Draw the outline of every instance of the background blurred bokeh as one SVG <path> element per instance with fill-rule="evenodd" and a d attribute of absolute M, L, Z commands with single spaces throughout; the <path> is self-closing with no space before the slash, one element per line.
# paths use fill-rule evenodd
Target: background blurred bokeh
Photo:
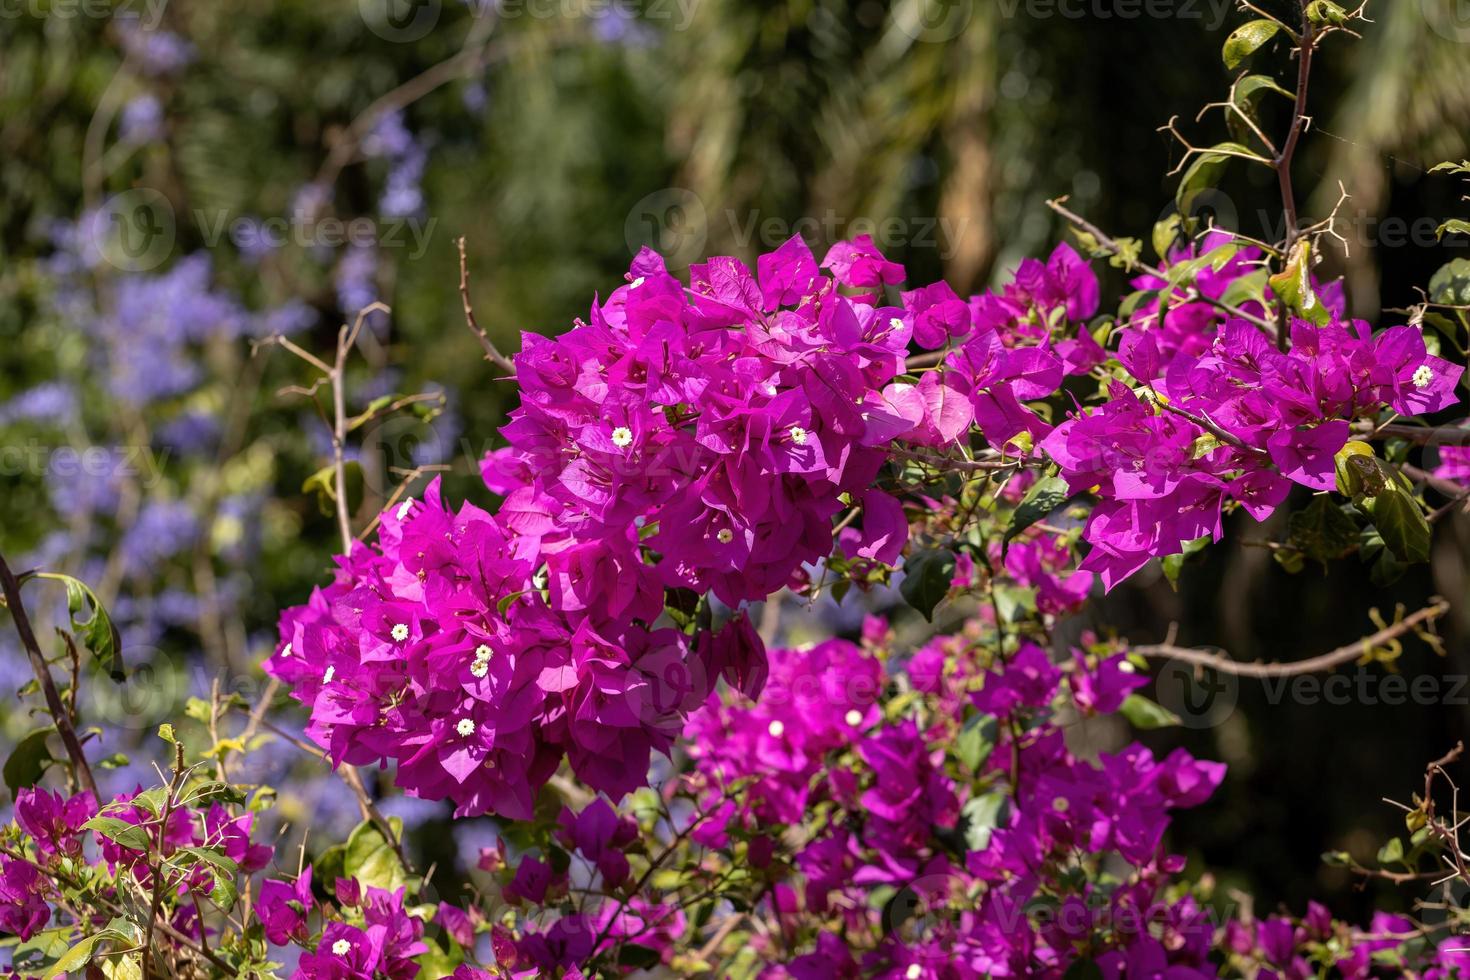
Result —
<path fill-rule="evenodd" d="M 0 548 L 14 566 L 63 568 L 90 581 L 118 615 L 135 678 L 119 690 L 100 678 L 86 685 L 82 715 L 108 732 L 143 737 L 217 682 L 252 699 L 279 608 L 302 601 L 339 541 L 305 484 L 326 460 L 329 430 L 310 400 L 281 388 L 311 383 L 311 368 L 263 338 L 279 334 L 325 357 L 343 320 L 382 300 L 351 373 L 352 411 L 382 396 L 425 394 L 437 417 L 397 416 L 354 432 L 366 516 L 382 505 L 405 470 L 443 464 L 451 494 L 484 498 L 474 470 L 512 399 L 463 323 L 455 238 L 465 236 L 476 315 L 504 351 L 517 350 L 519 330 L 560 331 L 619 281 L 633 252 L 648 242 L 680 268 L 710 252 L 750 256 L 800 232 L 819 252 L 838 237 L 866 231 L 919 282 L 945 275 L 959 290 L 981 290 L 1022 256 L 1048 251 L 1062 233 L 1044 201 L 1060 195 L 1104 229 L 1144 238 L 1170 205 L 1180 147 L 1157 129 L 1175 115 L 1200 144 L 1227 138 L 1220 115 L 1194 116 L 1229 87 L 1219 47 L 1241 17 L 1223 0 L 0 0 Z M 1346 699 L 1242 681 L 1200 712 L 1178 703 L 1190 726 L 1149 737 L 1230 762 L 1232 774 L 1213 805 L 1178 817 L 1178 842 L 1265 908 L 1325 896 L 1340 914 L 1361 916 L 1371 899 L 1318 855 L 1366 849 L 1403 828 L 1382 797 L 1405 799 L 1422 783 L 1422 767 L 1470 730 L 1470 524 L 1460 517 L 1440 534 L 1434 562 L 1381 590 L 1356 563 L 1289 576 L 1258 543 L 1271 529 L 1246 527 L 1186 567 L 1177 591 L 1149 574 L 1097 605 L 1084 625 L 1114 624 L 1144 642 L 1178 622 L 1182 642 L 1219 645 L 1240 658 L 1294 659 L 1371 633 L 1370 611 L 1438 592 L 1458 602 L 1443 658 L 1411 641 L 1399 669 L 1437 679 L 1430 695 L 1395 695 L 1375 667 Z M 1470 18 L 1460 0 L 1376 0 L 1360 43 L 1336 37 L 1321 60 L 1296 180 L 1319 217 L 1347 190 L 1341 228 L 1348 247 L 1329 257 L 1358 316 L 1390 319 L 1467 240 L 1434 238 L 1439 223 L 1470 211 L 1455 179 L 1426 172 L 1437 161 L 1470 157 Z M 259 777 L 279 786 L 287 817 L 329 834 L 356 821 L 351 798 L 283 741 L 253 754 Z M 1222 223 L 1268 238 L 1279 221 L 1275 186 L 1240 172 L 1204 202 Z M 384 807 L 418 828 L 417 845 L 448 869 L 475 844 L 479 821 L 442 834 L 446 809 L 396 796 Z M 9 633 L 0 637 L 0 680 L 7 694 L 25 685 L 24 661 Z M 17 744 L 33 723 L 11 697 L 0 699 L 1 744 Z M 106 775 L 114 790 L 148 781 L 142 752 Z M 1279 49 L 1256 59 L 1283 78 L 1294 71 Z"/>

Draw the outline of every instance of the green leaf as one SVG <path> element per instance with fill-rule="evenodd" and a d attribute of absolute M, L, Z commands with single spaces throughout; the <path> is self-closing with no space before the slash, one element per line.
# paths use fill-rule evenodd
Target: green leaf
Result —
<path fill-rule="evenodd" d="M 1276 93 L 1289 99 L 1294 99 L 1294 94 L 1283 87 L 1268 75 L 1252 74 L 1243 77 L 1237 81 L 1234 89 L 1235 95 L 1234 100 L 1236 105 L 1244 110 L 1249 106 L 1254 104 L 1254 100 L 1261 94 L 1268 92 Z"/>
<path fill-rule="evenodd" d="M 1436 237 L 1441 240 L 1446 233 L 1457 234 L 1465 234 L 1470 235 L 1470 221 L 1459 219 L 1452 219 L 1445 222 L 1439 226 L 1436 232 Z"/>
<path fill-rule="evenodd" d="M 239 896 L 236 881 L 239 874 L 239 867 L 231 858 L 205 847 L 181 847 L 172 860 L 185 865 L 192 864 L 203 864 L 209 869 L 214 886 L 209 893 L 212 902 L 228 913 Z"/>
<path fill-rule="evenodd" d="M 1387 841 L 1378 851 L 1377 860 L 1380 865 L 1392 865 L 1401 862 L 1404 857 L 1404 849 L 1402 839 L 1395 837 Z"/>
<path fill-rule="evenodd" d="M 1429 173 L 1448 172 L 1458 174 L 1465 174 L 1470 175 L 1470 160 L 1463 160 L 1459 162 L 1445 161 L 1437 164 L 1430 168 Z"/>
<path fill-rule="evenodd" d="M 1269 273 L 1266 269 L 1258 269 L 1232 280 L 1220 297 L 1221 301 L 1233 306 L 1240 306 L 1251 301 L 1264 307 L 1266 303 L 1265 291 L 1268 283 Z"/>
<path fill-rule="evenodd" d="M 992 715 L 978 714 L 968 720 L 955 740 L 955 756 L 968 771 L 977 773 L 994 750 L 998 728 L 997 720 Z"/>
<path fill-rule="evenodd" d="M 140 807 L 146 810 L 152 817 L 158 817 L 161 813 L 169 794 L 169 787 L 163 786 L 156 786 L 133 796 L 122 808 L 135 807 Z"/>
<path fill-rule="evenodd" d="M 1211 542 L 1211 537 L 1207 535 L 1184 543 L 1181 552 L 1161 558 L 1161 567 L 1172 588 L 1177 591 L 1177 584 L 1185 561 L 1190 557 L 1203 551 Z"/>
<path fill-rule="evenodd" d="M 374 825 L 364 821 L 354 829 L 347 842 L 344 859 L 344 877 L 357 879 L 365 885 L 392 891 L 408 883 L 408 876 L 396 853 Z M 401 834 L 401 821 L 391 817 L 390 824 L 395 834 Z"/>
<path fill-rule="evenodd" d="M 1215 188 L 1234 153 L 1254 155 L 1245 145 L 1233 142 L 1222 142 L 1208 150 L 1198 153 L 1185 171 L 1176 193 L 1176 207 L 1181 214 L 1193 214 L 1195 200 L 1202 192 Z"/>
<path fill-rule="evenodd" d="M 1330 321 L 1331 313 L 1317 296 L 1311 284 L 1310 271 L 1311 243 L 1304 239 L 1296 245 L 1283 271 L 1270 277 L 1268 281 L 1272 290 L 1288 308 L 1307 321 L 1317 326 L 1324 326 Z"/>
<path fill-rule="evenodd" d="M 47 738 L 57 730 L 52 726 L 31 731 L 21 739 L 4 763 L 3 776 L 5 784 L 12 797 L 16 795 L 17 789 L 34 787 L 53 760 L 47 745 Z"/>
<path fill-rule="evenodd" d="M 1320 25 L 1342 26 L 1346 24 L 1350 18 L 1347 12 L 1339 5 L 1331 0 L 1311 0 L 1306 9 L 1307 19 L 1312 23 Z"/>
<path fill-rule="evenodd" d="M 1441 267 L 1430 280 L 1428 289 L 1430 299 L 1433 303 L 1449 306 L 1470 306 L 1470 259 L 1458 258 Z"/>
<path fill-rule="evenodd" d="M 1163 262 L 1167 262 L 1169 252 L 1173 245 L 1184 236 L 1184 217 L 1175 211 L 1155 224 L 1151 238 L 1152 244 L 1156 255 Z"/>
<path fill-rule="evenodd" d="M 129 937 L 115 929 L 105 929 L 86 937 L 73 946 L 59 959 L 53 964 L 46 968 L 48 976 L 55 978 L 82 971 L 91 961 L 98 945 L 104 942 L 117 942 L 128 943 Z"/>
<path fill-rule="evenodd" d="M 1280 30 L 1280 25 L 1274 21 L 1266 19 L 1258 19 L 1246 23 L 1230 34 L 1222 47 L 1222 59 L 1226 67 L 1233 70 L 1243 61 L 1276 35 Z"/>
<path fill-rule="evenodd" d="M 1128 696 L 1118 710 L 1134 727 L 1145 730 L 1149 730 L 1178 725 L 1182 722 L 1176 714 L 1153 701 L 1135 693 Z"/>
<path fill-rule="evenodd" d="M 1351 439 L 1335 455 L 1334 460 L 1336 479 L 1336 487 L 1339 493 L 1350 497 L 1373 496 L 1382 491 L 1390 476 L 1381 468 L 1374 450 L 1368 443 Z"/>
<path fill-rule="evenodd" d="M 334 466 L 328 465 L 318 470 L 305 480 L 302 486 L 303 493 L 316 493 L 319 511 L 325 516 L 331 516 L 335 513 L 336 487 Z M 360 463 L 354 459 L 344 462 L 344 473 L 348 513 L 355 513 L 362 501 L 364 482 L 363 473 Z"/>
<path fill-rule="evenodd" d="M 1306 557 L 1325 565 L 1330 561 L 1344 557 L 1352 552 L 1358 545 L 1358 523 L 1343 510 L 1342 506 L 1326 495 L 1315 497 L 1306 508 L 1291 515 L 1288 521 L 1288 543 Z"/>
<path fill-rule="evenodd" d="M 927 620 L 932 621 L 934 610 L 947 595 L 953 580 L 956 562 L 955 555 L 947 549 L 935 549 L 919 552 L 905 560 L 905 576 L 899 590 L 907 603 L 922 614 Z"/>
<path fill-rule="evenodd" d="M 128 849 L 146 853 L 150 846 L 150 839 L 146 830 L 142 827 L 116 818 L 99 815 L 93 818 L 83 825 L 83 829 L 92 830 Z"/>
<path fill-rule="evenodd" d="M 1066 481 L 1057 476 L 1050 476 L 1039 481 L 1030 488 L 1012 514 L 1003 537 L 1003 553 L 1007 550 L 1010 542 L 1032 525 L 1043 519 L 1066 501 L 1070 495 Z"/>
<path fill-rule="evenodd" d="M 83 644 L 109 672 L 114 681 L 121 682 L 125 677 L 121 653 L 121 642 L 119 633 L 105 608 L 90 587 L 74 577 L 58 573 L 40 572 L 35 577 L 62 582 L 66 588 L 68 608 L 73 631 Z"/>
<path fill-rule="evenodd" d="M 518 599 L 532 592 L 537 591 L 534 589 L 526 589 L 509 594 L 497 601 L 497 610 L 498 614 L 501 618 L 505 617 L 511 605 Z"/>
<path fill-rule="evenodd" d="M 963 806 L 962 814 L 966 842 L 971 850 L 983 850 L 987 847 L 992 831 L 999 825 L 1009 799 L 1004 791 L 995 791 L 974 797 Z"/>
<path fill-rule="evenodd" d="M 222 781 L 206 781 L 190 789 L 187 798 L 190 805 L 199 808 L 217 802 L 235 805 L 243 805 L 246 801 L 246 794 L 238 788 Z"/>
<path fill-rule="evenodd" d="M 1401 562 L 1420 563 L 1429 561 L 1431 533 L 1425 514 L 1418 501 L 1407 487 L 1396 481 L 1387 491 L 1367 500 L 1364 506 L 1388 550 Z"/>

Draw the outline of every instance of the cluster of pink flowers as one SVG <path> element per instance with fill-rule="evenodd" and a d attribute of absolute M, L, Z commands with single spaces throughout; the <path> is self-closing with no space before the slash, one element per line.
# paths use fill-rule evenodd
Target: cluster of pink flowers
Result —
<path fill-rule="evenodd" d="M 490 487 L 507 494 L 505 508 L 534 526 L 548 560 L 569 550 L 579 555 L 575 568 L 614 566 L 643 592 L 659 595 L 664 587 L 711 592 L 730 605 L 765 598 L 831 552 L 832 522 L 843 494 L 866 495 L 885 458 L 886 433 L 874 431 L 867 417 L 883 386 L 900 372 L 914 325 L 901 309 L 877 306 L 879 287 L 902 279 L 902 268 L 885 260 L 865 237 L 833 247 L 821 268 L 799 237 L 759 259 L 755 275 L 736 258 L 719 257 L 691 268 L 688 288 L 668 273 L 661 258 L 646 249 L 634 260 L 628 279 L 571 331 L 550 339 L 527 333 L 515 363 L 522 402 L 502 431 L 511 445 L 487 458 L 484 469 Z M 905 538 L 876 527 L 874 549 L 892 562 Z M 869 493 L 871 512 L 892 517 L 898 505 Z"/>
<path fill-rule="evenodd" d="M 1184 862 L 1161 847 L 1169 810 L 1202 804 L 1223 777 L 1224 766 L 1196 761 L 1180 749 L 1161 761 L 1137 744 L 1091 764 L 1068 752 L 1052 711 L 1065 700 L 1086 714 L 1113 712 L 1143 682 L 1120 655 L 1078 657 L 1061 694 L 1063 673 L 1038 646 L 1027 644 L 988 671 L 978 648 L 962 638 L 940 638 L 914 654 L 902 674 L 889 672 L 879 658 L 887 624 L 870 619 L 861 645 L 835 639 L 805 650 L 773 650 L 767 696 L 760 704 L 720 700 L 692 719 L 687 735 L 709 812 L 692 837 L 716 849 L 744 839 L 752 867 L 763 868 L 792 838 L 803 841 L 794 857 L 796 876 L 775 886 L 773 901 L 782 920 L 815 940 L 815 949 L 784 961 L 773 948 L 767 977 L 858 977 L 1058 976 L 1081 955 L 1091 956 L 1107 976 L 1131 976 L 1154 959 L 1176 977 L 1211 976 L 1212 927 L 1192 899 L 1164 903 L 1162 891 Z M 1065 869 L 1113 854 L 1134 869 L 1124 882 L 1108 889 L 1093 877 L 1073 890 Z M 994 722 L 998 742 L 982 757 L 964 755 L 961 731 Z M 922 698 L 897 718 L 884 709 L 899 677 Z M 903 910 L 875 909 L 869 895 L 883 886 L 900 890 Z M 835 938 L 842 935 L 883 937 L 864 953 Z M 1051 919 L 1027 913 L 1037 899 L 1062 903 Z M 1159 921 L 1158 908 L 1166 909 L 1162 933 L 1140 924 Z"/>
<path fill-rule="evenodd" d="M 1227 317 L 1223 309 L 1208 300 L 1224 301 L 1236 284 L 1253 274 L 1266 277 L 1259 248 L 1233 246 L 1233 235 L 1215 228 L 1195 242 L 1169 251 L 1167 266 L 1172 268 L 1191 261 L 1197 268 L 1188 285 L 1174 283 L 1150 273 L 1133 278 L 1131 285 L 1146 295 L 1130 313 L 1126 325 L 1134 331 L 1148 333 L 1162 356 L 1171 360 L 1175 355 L 1198 356 L 1209 348 Z M 1345 309 L 1340 284 L 1329 289 L 1318 286 L 1318 295 L 1337 318 L 1342 316 Z M 1255 299 L 1233 296 L 1243 311 L 1256 316 L 1265 315 L 1265 307 Z M 1262 287 L 1261 298 L 1271 297 L 1269 287 Z M 1205 257 L 1222 254 L 1226 257 L 1218 262 Z"/>
<path fill-rule="evenodd" d="M 1169 352 L 1158 343 L 1162 331 L 1132 328 L 1123 332 L 1118 358 L 1141 386 L 1137 390 L 1114 380 L 1105 404 L 1064 421 L 1040 444 L 1076 492 L 1096 487 L 1098 499 L 1084 534 L 1094 548 L 1081 567 L 1099 573 L 1109 589 L 1154 558 L 1178 553 L 1184 543 L 1201 537 L 1220 538 L 1222 507 L 1232 501 L 1262 521 L 1285 499 L 1293 483 L 1319 491 L 1335 486 L 1335 456 L 1350 439 L 1352 421 L 1386 408 L 1406 416 L 1433 413 L 1456 403 L 1455 389 L 1464 368 L 1428 353 L 1422 333 L 1414 327 L 1394 327 L 1375 336 L 1364 322 L 1316 325 L 1294 320 L 1289 350 L 1280 352 L 1265 333 L 1245 320 L 1230 319 L 1201 353 Z"/>
<path fill-rule="evenodd" d="M 421 940 L 425 928 L 424 919 L 405 908 L 405 887 L 391 891 L 373 887 L 363 888 L 358 881 L 339 879 L 336 885 L 339 913 L 351 918 L 353 922 L 335 918 L 326 922 L 313 950 L 302 955 L 291 980 L 409 980 L 420 975 L 420 967 L 415 958 L 429 951 Z M 300 879 L 290 887 L 292 898 L 286 898 L 282 882 L 266 882 L 262 887 L 260 918 L 266 922 L 269 915 L 278 924 L 291 920 L 290 934 L 304 930 L 305 912 L 310 910 L 309 875 L 304 888 Z M 291 902 L 300 903 L 305 898 L 304 909 L 299 915 Z M 279 887 L 268 894 L 265 889 L 274 884 Z"/>
<path fill-rule="evenodd" d="M 800 238 L 759 259 L 754 275 L 737 259 L 717 258 L 693 268 L 687 289 L 646 249 L 635 259 L 626 282 L 570 332 L 552 339 L 527 334 L 515 364 L 523 401 L 503 431 L 510 444 L 483 460 L 484 481 L 506 499 L 495 516 L 469 504 L 454 512 L 432 491 L 384 514 L 376 543 L 343 558 L 336 581 L 282 616 L 279 648 L 265 666 L 313 710 L 309 732 L 340 763 L 397 762 L 397 784 L 420 797 L 455 800 L 459 812 L 528 816 L 534 794 L 565 756 L 587 784 L 616 796 L 643 784 L 651 751 L 667 751 L 687 716 L 723 677 L 750 695 L 758 695 L 765 672 L 762 645 L 742 613 L 713 636 L 646 627 L 663 613 L 666 589 L 709 592 L 733 606 L 796 582 L 832 550 L 832 521 L 847 494 L 863 512 L 852 546 L 856 558 L 893 564 L 907 541 L 907 520 L 897 500 L 871 487 L 895 432 L 882 410 L 883 390 L 902 369 L 910 336 L 933 331 L 922 306 L 877 307 L 879 290 L 903 277 L 865 238 L 834 246 L 820 267 Z"/>
<path fill-rule="evenodd" d="M 1068 374 L 1083 374 L 1106 358 L 1104 352 L 1081 322 L 1097 311 L 1098 279 L 1071 247 L 1059 245 L 1046 264 L 1027 259 L 1004 290 L 961 301 L 943 282 L 903 294 L 905 313 L 921 346 L 949 348 L 937 370 L 924 373 L 916 383 L 896 382 L 883 389 L 881 403 L 869 411 L 869 426 L 876 436 L 930 446 L 965 444 L 971 427 L 976 425 L 992 447 L 1023 451 L 1052 430 L 1050 426 L 1022 403 L 1054 395 Z"/>
<path fill-rule="evenodd" d="M 572 551 L 557 553 L 544 594 L 534 580 L 541 559 L 535 538 L 507 529 L 519 521 L 514 511 L 496 517 L 468 503 L 455 512 L 442 503 L 436 482 L 423 497 L 384 514 L 377 542 L 342 559 L 338 579 L 281 619 L 281 644 L 266 669 L 294 686 L 294 696 L 313 707 L 309 735 L 328 748 L 335 763 L 370 764 L 392 758 L 400 787 L 424 798 L 454 800 L 460 814 L 491 812 L 528 819 L 535 795 L 565 756 L 588 784 L 618 796 L 644 783 L 651 750 L 667 751 L 690 709 L 702 701 L 721 672 L 750 686 L 764 673 L 762 644 L 743 616 L 694 645 L 680 630 L 644 628 L 663 608 L 658 594 L 634 587 L 607 566 L 600 577 Z M 583 588 L 596 597 L 595 611 L 576 599 Z"/>

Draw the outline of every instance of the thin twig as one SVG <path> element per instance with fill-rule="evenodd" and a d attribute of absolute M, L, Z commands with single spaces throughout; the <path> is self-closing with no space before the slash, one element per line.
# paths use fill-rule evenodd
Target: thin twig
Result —
<path fill-rule="evenodd" d="M 3 589 L 5 604 L 11 613 L 17 633 L 28 655 L 32 668 L 72 765 L 76 780 L 82 788 L 98 798 L 97 786 L 83 749 L 71 721 L 71 717 L 60 696 L 35 636 L 20 595 L 20 582 L 0 554 L 0 585 Z M 73 689 L 72 698 L 76 700 L 77 692 Z"/>
<path fill-rule="evenodd" d="M 1303 28 L 1298 40 L 1298 78 L 1289 133 L 1272 165 L 1277 172 L 1285 221 L 1285 237 L 1281 252 L 1284 264 L 1292 261 L 1292 252 L 1299 236 L 1299 222 L 1292 180 L 1292 163 L 1306 119 L 1305 112 L 1315 39 L 1312 20 L 1306 13 L 1306 0 L 1301 1 Z M 1287 349 L 1290 318 L 1283 303 L 1277 324 L 1277 345 L 1280 350 Z"/>
<path fill-rule="evenodd" d="M 1157 399 L 1156 403 L 1161 408 L 1184 419 L 1209 432 L 1222 441 L 1240 450 L 1263 457 L 1269 457 L 1269 453 L 1257 447 L 1248 445 L 1239 437 L 1220 426 L 1205 416 L 1196 414 L 1162 399 Z"/>
<path fill-rule="evenodd" d="M 1359 432 L 1359 436 L 1364 435 L 1370 438 L 1399 438 L 1419 445 L 1428 444 L 1455 446 L 1470 446 L 1470 428 L 1462 425 L 1446 426 L 1429 426 L 1423 427 L 1401 424 L 1382 425 L 1368 432 Z"/>
<path fill-rule="evenodd" d="M 1047 202 L 1048 207 L 1079 229 L 1091 236 L 1105 252 L 1111 255 L 1124 255 L 1121 244 L 1096 226 L 1063 205 L 1068 198 L 1064 196 Z M 1185 288 L 1184 302 L 1201 302 L 1220 310 L 1230 316 L 1245 320 L 1268 334 L 1275 335 L 1275 325 L 1266 320 L 1239 307 L 1201 293 L 1198 289 L 1190 286 Z M 1134 267 L 1144 273 L 1168 282 L 1168 274 L 1162 268 L 1134 260 Z"/>
<path fill-rule="evenodd" d="M 480 326 L 474 313 L 470 296 L 465 237 L 461 236 L 456 239 L 459 259 L 459 288 L 466 324 L 475 335 L 484 350 L 486 359 L 504 371 L 508 378 L 514 378 L 516 372 L 513 362 L 497 350 L 484 328 Z"/>
<path fill-rule="evenodd" d="M 158 861 L 154 863 L 150 860 L 150 871 L 152 879 L 152 891 L 147 922 L 146 922 L 141 956 L 142 980 L 152 980 L 152 949 L 155 926 L 158 920 L 165 891 L 165 884 L 163 847 L 168 834 L 168 825 L 175 808 L 178 793 L 189 771 L 184 764 L 184 746 L 180 743 L 175 743 L 175 757 L 173 777 L 168 787 L 168 792 L 161 810 L 158 839 Z M 204 930 L 204 924 L 201 918 L 201 935 Z"/>
<path fill-rule="evenodd" d="M 1130 652 L 1149 658 L 1170 659 L 1214 669 L 1226 674 L 1245 677 L 1270 678 L 1300 675 L 1330 670 L 1355 659 L 1374 648 L 1398 638 L 1446 614 L 1451 606 L 1446 600 L 1437 600 L 1431 605 L 1366 637 L 1322 655 L 1299 661 L 1263 663 L 1243 663 L 1217 653 L 1179 646 L 1170 641 L 1160 644 L 1131 647 Z"/>

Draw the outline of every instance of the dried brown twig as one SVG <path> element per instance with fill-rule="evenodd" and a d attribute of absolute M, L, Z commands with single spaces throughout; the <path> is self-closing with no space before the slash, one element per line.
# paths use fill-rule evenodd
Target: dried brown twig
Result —
<path fill-rule="evenodd" d="M 1373 634 L 1327 653 L 1300 661 L 1261 663 L 1240 662 L 1221 654 L 1176 645 L 1171 639 L 1159 644 L 1132 647 L 1130 652 L 1149 658 L 1169 659 L 1214 669 L 1235 676 L 1265 678 L 1292 676 L 1332 670 L 1406 634 L 1427 626 L 1450 610 L 1450 602 L 1438 598 L 1429 606 L 1386 626 Z"/>

